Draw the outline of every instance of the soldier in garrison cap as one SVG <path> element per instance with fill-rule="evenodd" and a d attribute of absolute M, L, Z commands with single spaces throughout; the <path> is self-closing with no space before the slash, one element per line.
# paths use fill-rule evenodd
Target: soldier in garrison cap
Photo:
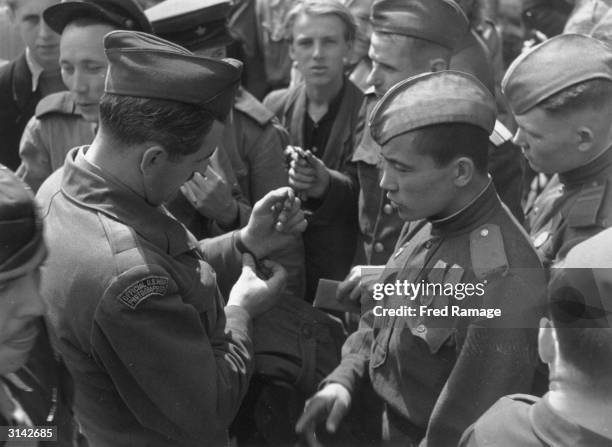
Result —
<path fill-rule="evenodd" d="M 137 2 L 133 0 L 87 0 L 82 2 L 64 2 L 45 9 L 44 19 L 54 31 L 61 35 L 59 55 L 62 79 L 69 91 L 48 95 L 37 105 L 34 117 L 27 124 L 19 148 L 21 164 L 16 172 L 35 192 L 51 173 L 63 165 L 66 154 L 71 148 L 92 143 L 98 119 L 98 104 L 103 91 L 107 64 L 102 43 L 104 35 L 113 30 L 121 29 L 151 32 L 151 26 Z"/>
<path fill-rule="evenodd" d="M 509 68 L 503 82 L 503 89 L 519 127 L 514 140 L 522 149 L 531 167 L 536 171 L 553 176 L 530 210 L 527 210 L 527 227 L 533 242 L 545 266 L 563 258 L 571 247 L 612 224 L 612 192 L 609 187 L 612 176 L 612 131 L 609 118 L 612 113 L 612 50 L 596 39 L 584 35 L 566 34 L 551 39 L 519 57 Z M 562 51 L 564 58 L 558 57 Z"/>
<path fill-rule="evenodd" d="M 451 446 L 457 443 L 463 431 L 500 397 L 510 392 L 529 392 L 534 373 L 537 317 L 535 310 L 542 305 L 541 291 L 545 289 L 545 275 L 538 258 L 525 233 L 500 201 L 486 169 L 488 136 L 494 126 L 496 113 L 495 100 L 486 88 L 471 75 L 451 70 L 417 76 L 401 82 L 390 89 L 373 110 L 370 120 L 371 137 L 382 146 L 383 167 L 382 188 L 406 225 L 394 252 L 377 282 L 383 286 L 404 282 L 454 285 L 483 284 L 481 296 L 464 297 L 454 291 L 448 294 L 416 292 L 412 295 L 397 291 L 380 301 L 384 305 L 376 307 L 371 304 L 374 294 L 361 296 L 371 305 L 361 318 L 359 329 L 346 340 L 341 365 L 322 382 L 322 389 L 307 404 L 297 429 L 312 441 L 316 422 L 326 420 L 326 429 L 334 432 L 364 383 L 371 383 L 376 393 L 384 401 L 383 439 L 407 445 Z M 500 309 L 498 320 L 487 320 L 450 314 L 438 317 L 422 312 L 422 308 L 444 310 L 458 305 L 464 309 Z M 385 314 L 383 310 L 397 310 L 413 301 L 415 314 Z"/>
<path fill-rule="evenodd" d="M 278 116 L 282 124 L 289 130 L 291 147 L 287 149 L 291 161 L 290 176 L 291 185 L 309 198 L 305 205 L 310 210 L 318 206 L 318 198 L 325 193 L 325 185 L 311 185 L 311 173 L 314 165 L 324 165 L 336 170 L 343 170 L 354 145 L 358 110 L 363 98 L 362 92 L 345 76 L 345 65 L 354 40 L 356 27 L 352 13 L 338 0 L 307 0 L 297 3 L 287 16 L 286 31 L 290 44 L 290 54 L 296 68 L 303 77 L 303 81 L 286 89 L 273 91 L 264 99 L 264 104 Z M 306 299 L 312 302 L 320 278 L 342 280 L 349 271 L 353 256 L 356 238 L 356 229 L 354 212 L 337 218 L 334 222 L 312 223 L 304 234 L 306 273 Z M 296 164 L 302 165 L 304 169 L 297 168 Z"/>
<path fill-rule="evenodd" d="M 100 107 L 99 127 L 92 144 L 71 150 L 63 167 L 53 174 L 38 192 L 44 215 L 49 255 L 43 266 L 41 286 L 56 344 L 75 380 L 76 394 L 75 412 L 81 428 L 91 445 L 102 446 L 227 444 L 227 430 L 246 391 L 253 367 L 252 320 L 272 306 L 283 289 L 286 272 L 275 262 L 260 261 L 264 274 L 255 261 L 286 242 L 292 231 L 303 231 L 306 224 L 297 199 L 289 188 L 276 189 L 256 203 L 246 228 L 200 244 L 162 205 L 198 170 L 203 170 L 219 141 L 222 121 L 230 110 L 241 73 L 241 63 L 232 59 L 217 60 L 200 57 L 175 44 L 138 31 L 113 31 L 103 38 L 109 67 Z M 226 300 L 220 293 L 212 266 L 237 280 Z"/>
<path fill-rule="evenodd" d="M 612 405 L 612 250 L 612 229 L 606 229 L 571 249 L 564 260 L 552 270 L 552 279 L 549 288 L 550 298 L 548 315 L 540 322 L 539 347 L 540 358 L 550 367 L 550 390 L 541 398 L 529 395 L 513 395 L 502 398 L 465 432 L 459 446 L 466 447 L 518 445 L 528 447 L 559 445 L 577 447 L 612 446 L 612 431 L 610 425 L 610 409 Z"/>
<path fill-rule="evenodd" d="M 180 218 L 197 237 L 202 238 L 209 227 L 204 220 L 212 214 L 225 231 L 246 224 L 251 205 L 273 189 L 287 185 L 287 176 L 285 168 L 283 151 L 288 139 L 287 133 L 272 113 L 243 88 L 239 87 L 236 93 L 235 101 L 224 128 L 221 150 L 225 152 L 231 163 L 231 175 L 236 178 L 247 204 L 240 203 L 233 199 L 229 187 L 220 184 L 220 176 L 210 167 L 206 173 L 199 174 L 182 188 L 184 196 L 176 199 L 170 206 L 171 211 Z M 221 59 L 226 56 L 226 47 L 232 40 L 227 30 L 226 21 L 231 2 L 224 0 L 190 1 L 178 0 L 166 0 L 145 11 L 159 36 L 181 45 L 199 55 Z M 202 181 L 205 176 L 208 182 Z"/>

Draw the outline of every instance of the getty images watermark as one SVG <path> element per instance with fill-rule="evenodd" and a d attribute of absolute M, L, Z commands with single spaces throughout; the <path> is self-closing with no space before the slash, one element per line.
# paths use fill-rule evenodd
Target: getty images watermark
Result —
<path fill-rule="evenodd" d="M 484 273 L 452 265 L 445 265 L 438 268 L 424 269 L 415 269 L 363 268 L 362 273 L 362 288 L 361 303 L 363 311 L 369 311 L 373 314 L 375 327 L 398 326 L 437 328 L 458 328 L 476 324 L 488 327 L 519 328 L 537 328 L 546 305 L 544 272 L 533 269 L 510 269 Z"/>

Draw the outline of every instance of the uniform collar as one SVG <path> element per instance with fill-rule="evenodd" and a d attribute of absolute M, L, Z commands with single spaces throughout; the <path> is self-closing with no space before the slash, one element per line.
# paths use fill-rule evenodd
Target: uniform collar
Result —
<path fill-rule="evenodd" d="M 87 208 L 98 211 L 133 228 L 139 235 L 173 257 L 183 253 L 197 248 L 196 241 L 184 226 L 172 217 L 164 207 L 155 207 L 147 204 L 145 200 L 111 174 L 87 161 L 84 156 L 89 146 L 84 146 L 72 150 L 66 159 L 62 182 L 62 192 L 71 200 Z"/>
<path fill-rule="evenodd" d="M 490 178 L 488 183 L 478 195 L 466 206 L 457 212 L 445 218 L 436 220 L 431 220 L 432 228 L 431 235 L 438 236 L 446 236 L 457 233 L 464 233 L 472 231 L 481 225 L 484 218 L 488 215 L 494 212 L 496 208 L 495 204 L 499 203 L 496 191 Z"/>
<path fill-rule="evenodd" d="M 566 186 L 577 186 L 595 178 L 600 173 L 612 164 L 612 147 L 609 148 L 600 155 L 585 165 L 569 171 L 559 174 L 560 181 Z"/>
<path fill-rule="evenodd" d="M 40 78 L 43 72 L 44 72 L 44 68 L 34 59 L 29 48 L 30 47 L 26 47 L 25 54 L 26 63 L 31 73 L 32 79 L 32 92 L 36 91 L 38 87 Z"/>
<path fill-rule="evenodd" d="M 612 438 L 605 437 L 584 427 L 573 423 L 557 414 L 549 404 L 546 395 L 530 408 L 530 418 L 533 429 L 539 438 L 547 443 L 546 445 L 590 446 L 594 447 L 601 446 L 609 446 L 612 442 Z"/>

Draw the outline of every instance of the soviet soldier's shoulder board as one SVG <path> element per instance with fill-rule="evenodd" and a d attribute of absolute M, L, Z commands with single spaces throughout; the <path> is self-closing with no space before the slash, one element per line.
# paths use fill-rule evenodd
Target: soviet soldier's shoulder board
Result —
<path fill-rule="evenodd" d="M 598 218 L 599 213 L 603 203 L 607 187 L 606 180 L 595 182 L 583 188 L 578 195 L 567 216 L 567 221 L 569 226 L 574 228 L 595 226 L 600 224 Z"/>
<path fill-rule="evenodd" d="M 499 226 L 492 224 L 486 224 L 470 233 L 470 251 L 474 272 L 477 278 L 481 279 L 492 273 L 505 272 L 509 267 L 508 261 L 501 232 Z"/>
<path fill-rule="evenodd" d="M 495 121 L 495 126 L 493 132 L 489 135 L 489 140 L 492 145 L 496 147 L 500 147 L 502 145 L 506 142 L 512 140 L 513 135 L 506 127 L 504 124 L 499 121 Z"/>
<path fill-rule="evenodd" d="M 262 127 L 269 123 L 273 119 L 275 115 L 258 100 L 243 88 L 240 88 L 236 96 L 235 101 L 234 108 L 243 113 L 253 120 Z"/>
<path fill-rule="evenodd" d="M 37 105 L 35 112 L 35 117 L 40 118 L 48 114 L 57 113 L 71 115 L 78 115 L 76 108 L 76 103 L 68 91 L 64 91 L 51 94 L 41 99 Z"/>

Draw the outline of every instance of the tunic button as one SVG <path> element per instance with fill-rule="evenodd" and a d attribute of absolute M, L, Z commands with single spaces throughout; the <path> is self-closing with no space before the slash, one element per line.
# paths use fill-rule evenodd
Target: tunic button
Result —
<path fill-rule="evenodd" d="M 311 338 L 312 336 L 312 331 L 310 327 L 310 326 L 307 325 L 302 327 L 302 335 L 307 339 Z"/>
<path fill-rule="evenodd" d="M 392 214 L 393 210 L 393 207 L 389 204 L 385 204 L 383 208 L 383 212 L 388 215 Z"/>
<path fill-rule="evenodd" d="M 431 248 L 433 244 L 431 240 L 424 242 L 424 246 L 426 249 L 430 249 Z"/>
<path fill-rule="evenodd" d="M 384 245 L 382 243 L 378 242 L 374 244 L 374 251 L 377 253 L 382 253 L 384 250 Z"/>
<path fill-rule="evenodd" d="M 489 230 L 485 228 L 481 230 L 480 235 L 483 237 L 487 237 L 489 233 Z"/>
<path fill-rule="evenodd" d="M 417 333 L 422 334 L 424 334 L 427 330 L 427 329 L 423 324 L 419 324 L 416 329 Z"/>

